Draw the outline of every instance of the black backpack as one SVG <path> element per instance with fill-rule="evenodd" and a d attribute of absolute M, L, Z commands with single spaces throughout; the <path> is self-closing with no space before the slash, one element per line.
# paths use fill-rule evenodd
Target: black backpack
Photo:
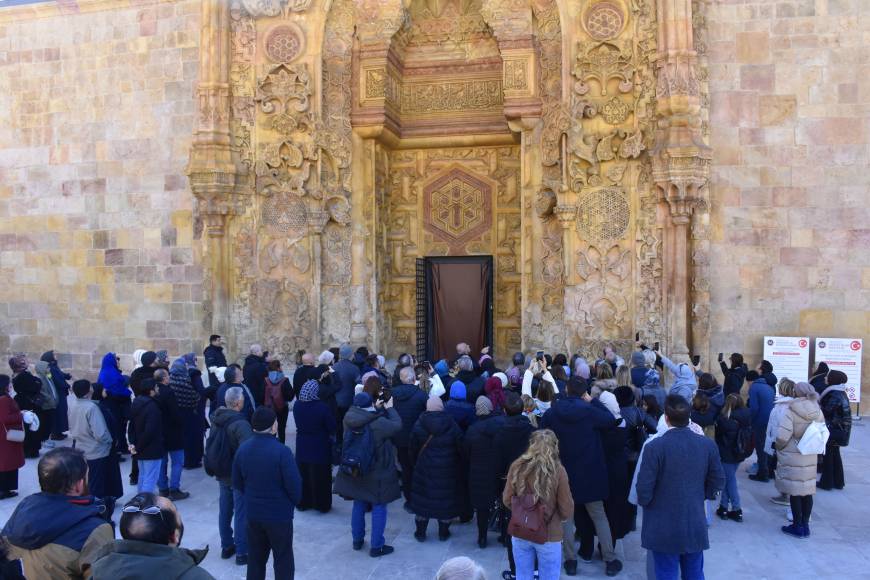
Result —
<path fill-rule="evenodd" d="M 375 446 L 373 433 L 369 424 L 379 416 L 375 413 L 368 422 L 354 429 L 345 428 L 339 469 L 347 475 L 356 478 L 361 478 L 369 473 L 374 462 Z"/>
<path fill-rule="evenodd" d="M 751 425 L 748 424 L 739 426 L 735 440 L 734 453 L 736 459 L 741 462 L 751 456 L 755 448 L 753 432 Z"/>
<path fill-rule="evenodd" d="M 212 422 L 212 428 L 206 443 L 203 463 L 205 472 L 210 476 L 218 478 L 228 478 L 232 476 L 233 453 L 228 428 L 235 422 L 244 419 L 238 415 L 231 418 L 227 424 L 220 428 L 215 427 L 214 422 Z"/>

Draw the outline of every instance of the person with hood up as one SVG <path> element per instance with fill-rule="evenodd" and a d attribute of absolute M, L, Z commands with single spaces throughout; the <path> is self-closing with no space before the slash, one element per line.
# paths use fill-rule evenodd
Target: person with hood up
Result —
<path fill-rule="evenodd" d="M 468 493 L 471 507 L 476 511 L 478 535 L 478 546 L 482 549 L 487 546 L 487 532 L 492 508 L 501 488 L 496 475 L 497 469 L 497 458 L 494 448 L 494 442 L 504 424 L 504 416 L 494 411 L 494 405 L 488 397 L 480 396 L 474 408 L 478 419 L 467 431 L 463 444 L 463 454 L 468 466 Z"/>
<path fill-rule="evenodd" d="M 10 544 L 9 557 L 22 559 L 25 577 L 35 579 L 90 578 L 92 564 L 103 547 L 112 543 L 114 536 L 111 520 L 111 509 L 87 493 L 87 464 L 82 451 L 64 446 L 49 451 L 40 459 L 37 470 L 41 491 L 24 498 L 16 507 L 0 534 Z"/>
<path fill-rule="evenodd" d="M 831 370 L 826 377 L 827 386 L 819 396 L 820 406 L 830 433 L 822 463 L 822 474 L 818 487 L 824 490 L 843 489 L 845 484 L 843 465 L 840 451 L 840 447 L 845 447 L 849 444 L 852 422 L 850 404 L 845 389 L 848 379 L 846 374 L 838 370 Z"/>
<path fill-rule="evenodd" d="M 124 443 L 121 446 L 121 454 L 129 453 L 127 442 L 128 423 L 131 411 L 131 391 L 128 387 L 128 380 L 122 375 L 119 365 L 119 359 L 115 353 L 110 352 L 103 356 L 97 382 L 104 386 L 105 399 L 113 414 L 119 420 L 119 440 Z M 154 363 L 156 365 L 156 353 Z"/>
<path fill-rule="evenodd" d="M 244 382 L 251 392 L 254 398 L 255 406 L 263 405 L 264 401 L 265 387 L 265 380 L 268 375 L 267 359 L 261 345 L 257 344 L 252 344 L 249 350 L 249 353 L 244 360 L 243 371 Z"/>
<path fill-rule="evenodd" d="M 14 429 L 18 430 L 24 428 L 23 415 L 10 394 L 11 379 L 8 375 L 0 374 L 0 423 L 4 430 L 4 436 L 0 438 L 0 500 L 18 496 L 18 471 L 25 463 L 22 442 L 8 440 L 5 434 Z"/>
<path fill-rule="evenodd" d="M 146 379 L 153 379 L 154 372 L 157 368 L 157 356 L 155 352 L 151 351 L 143 351 L 139 357 L 137 365 L 131 373 L 128 387 L 135 392 L 140 386 L 142 381 Z M 137 349 L 136 353 L 141 352 Z M 134 353 L 134 359 L 137 357 Z"/>
<path fill-rule="evenodd" d="M 768 454 L 765 449 L 765 440 L 768 422 L 774 403 L 774 390 L 769 384 L 767 380 L 756 371 L 749 371 L 746 376 L 746 380 L 750 383 L 748 405 L 752 419 L 753 438 L 755 443 L 758 469 L 755 474 L 750 474 L 749 478 L 755 481 L 764 482 L 769 481 Z"/>
<path fill-rule="evenodd" d="M 51 432 L 55 419 L 58 402 L 58 394 L 51 376 L 50 368 L 48 362 L 40 360 L 35 365 L 36 374 L 41 383 L 41 388 L 40 393 L 43 402 L 41 406 L 41 414 L 37 412 L 40 422 L 39 437 L 41 442 L 47 447 L 51 448 L 55 445 L 54 441 L 49 441 Z"/>
<path fill-rule="evenodd" d="M 634 351 L 631 356 L 630 361 L 631 368 L 630 371 L 632 385 L 638 389 L 642 389 L 647 382 L 653 380 L 651 374 L 658 374 L 652 367 L 648 366 L 644 351 Z M 659 382 L 657 375 L 654 382 Z"/>
<path fill-rule="evenodd" d="M 182 466 L 188 465 L 187 450 L 195 447 L 197 434 L 202 438 L 201 426 L 197 417 L 197 411 L 200 395 L 193 386 L 191 381 L 188 364 L 184 358 L 178 358 L 171 365 L 169 371 L 169 386 L 177 405 L 178 420 L 179 420 L 182 458 L 180 458 Z M 177 455 L 174 450 L 169 453 L 172 457 L 173 469 Z"/>
<path fill-rule="evenodd" d="M 54 441 L 64 440 L 68 437 L 64 434 L 69 428 L 67 414 L 67 397 L 70 391 L 70 386 L 68 382 L 73 377 L 69 374 L 61 370 L 53 350 L 43 353 L 40 360 L 49 363 L 50 375 L 58 397 L 56 410 L 53 423 L 52 422 L 50 439 Z"/>
<path fill-rule="evenodd" d="M 757 369 L 758 372 L 761 377 L 764 378 L 768 385 L 775 389 L 778 382 L 778 378 L 774 373 L 772 363 L 766 360 L 762 360 L 759 365 Z"/>
<path fill-rule="evenodd" d="M 452 519 L 459 516 L 463 508 L 464 489 L 461 475 L 460 448 L 463 437 L 463 432 L 446 410 L 440 399 L 431 397 L 427 400 L 426 411 L 420 417 L 412 430 L 410 438 L 410 451 L 414 464 L 411 505 L 416 521 L 415 539 L 424 543 L 429 520 L 433 518 L 438 520 L 438 535 L 440 541 L 446 541 L 450 536 L 449 528 Z"/>
<path fill-rule="evenodd" d="M 228 363 L 223 349 L 224 341 L 220 335 L 214 334 L 209 337 L 209 345 L 204 349 L 203 354 L 205 365 L 209 372 L 209 380 L 210 386 L 217 387 L 221 382 L 212 369 L 223 368 L 227 367 Z"/>
<path fill-rule="evenodd" d="M 42 389 L 42 384 L 40 380 L 29 372 L 26 355 L 20 354 L 9 358 L 9 365 L 12 372 L 12 383 L 15 394 L 14 400 L 19 408 L 23 413 L 25 422 L 30 423 L 25 429 L 25 439 L 23 443 L 24 454 L 26 458 L 38 458 L 41 445 L 40 434 L 33 421 L 39 422 L 39 415 L 43 401 L 41 393 Z"/>
<path fill-rule="evenodd" d="M 739 393 L 733 393 L 728 396 L 720 414 L 716 420 L 715 440 L 719 451 L 720 460 L 725 477 L 725 484 L 719 500 L 719 506 L 715 514 L 724 520 L 730 519 L 737 522 L 743 522 L 743 517 L 736 473 L 739 466 L 745 457 L 745 451 L 740 448 L 739 431 L 751 427 L 751 415 Z"/>
<path fill-rule="evenodd" d="M 184 440 L 185 452 L 184 469 L 196 469 L 201 467 L 204 450 L 204 436 L 208 427 L 205 415 L 206 389 L 202 379 L 203 373 L 198 367 L 196 353 L 190 352 L 182 357 L 188 373 L 191 386 L 198 396 L 196 406 L 191 417 L 190 423 L 185 423 L 185 429 Z"/>
<path fill-rule="evenodd" d="M 405 499 L 405 510 L 410 511 L 411 488 L 413 480 L 413 464 L 410 454 L 410 434 L 420 415 L 425 411 L 427 396 L 415 383 L 416 379 L 414 368 L 405 366 L 401 369 L 398 378 L 401 383 L 392 388 L 392 395 L 393 405 L 402 420 L 402 429 L 394 436 L 393 441 L 397 450 L 397 457 L 401 470 L 402 493 Z"/>
<path fill-rule="evenodd" d="M 286 430 L 290 409 L 290 404 L 295 395 L 290 379 L 285 376 L 283 372 L 281 361 L 277 359 L 273 359 L 268 362 L 269 373 L 265 380 L 265 386 L 264 405 L 272 409 L 276 414 L 278 422 L 278 439 L 283 445 L 286 441 Z"/>
<path fill-rule="evenodd" d="M 730 364 L 729 368 L 723 360 L 719 360 L 720 367 L 724 377 L 724 385 L 723 389 L 725 396 L 734 393 L 739 394 L 743 386 L 748 369 L 744 362 L 743 354 L 737 353 L 732 353 L 729 358 Z"/>
<path fill-rule="evenodd" d="M 794 399 L 795 393 L 795 383 L 786 377 L 780 380 L 775 396 L 773 408 L 769 417 L 765 439 L 765 450 L 773 456 L 774 461 L 778 461 L 775 446 L 775 441 L 778 428 L 784 414 L 788 411 L 789 405 Z M 789 497 L 784 494 L 770 498 L 770 502 L 780 505 L 789 506 Z"/>
<path fill-rule="evenodd" d="M 475 420 L 475 406 L 467 402 L 467 396 L 466 385 L 458 379 L 450 385 L 450 397 L 444 407 L 444 411 L 453 419 L 463 432 L 467 430 Z"/>
<path fill-rule="evenodd" d="M 502 373 L 495 373 L 492 377 L 486 380 L 484 387 L 485 396 L 489 399 L 492 404 L 494 412 L 501 415 L 505 397 L 504 387 L 507 380 L 506 376 Z M 504 381 L 500 378 L 504 376 Z"/>
<path fill-rule="evenodd" d="M 336 430 L 336 420 L 329 408 L 318 396 L 319 384 L 313 379 L 305 383 L 300 391 L 297 402 L 292 409 L 296 426 L 296 460 L 302 480 L 302 496 L 297 508 L 301 511 L 313 508 L 322 513 L 328 513 L 332 506 L 332 465 L 331 442 Z"/>
<path fill-rule="evenodd" d="M 370 429 L 374 447 L 372 466 L 364 475 L 357 477 L 339 470 L 335 479 L 334 492 L 343 497 L 353 500 L 351 527 L 354 550 L 362 550 L 365 537 L 365 514 L 370 508 L 372 515 L 372 523 L 369 556 L 380 557 L 394 553 L 394 547 L 385 544 L 384 532 L 387 519 L 387 505 L 401 496 L 395 461 L 395 448 L 391 439 L 402 429 L 402 420 L 395 408 L 392 396 L 387 402 L 380 399 L 375 404 L 368 393 L 362 392 L 355 395 L 352 406 L 345 416 L 345 438 L 350 430 Z"/>
<path fill-rule="evenodd" d="M 809 426 L 814 422 L 821 423 L 826 420 L 818 403 L 818 394 L 810 384 L 800 381 L 794 388 L 795 399 L 789 404 L 787 412 L 783 414 L 778 426 L 775 443 L 779 461 L 775 483 L 778 491 L 789 496 L 793 523 L 780 529 L 785 533 L 798 538 L 807 538 L 810 534 L 809 524 L 813 503 L 813 496 L 816 491 L 816 476 L 817 454 L 803 454 L 798 448 L 798 444 Z"/>
<path fill-rule="evenodd" d="M 824 391 L 827 386 L 826 377 L 830 370 L 828 366 L 825 362 L 819 362 L 818 365 L 809 382 L 820 395 Z"/>
<path fill-rule="evenodd" d="M 698 387 L 695 369 L 689 363 L 675 363 L 658 352 L 654 353 L 660 358 L 663 365 L 666 368 L 674 375 L 674 382 L 671 387 L 668 394 L 675 394 L 681 396 L 691 405 L 696 391 Z"/>

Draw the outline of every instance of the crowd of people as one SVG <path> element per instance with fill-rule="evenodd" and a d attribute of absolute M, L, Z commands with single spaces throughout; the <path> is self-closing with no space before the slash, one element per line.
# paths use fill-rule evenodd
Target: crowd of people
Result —
<path fill-rule="evenodd" d="M 492 533 L 506 549 L 505 579 L 552 579 L 577 574 L 578 561 L 592 563 L 597 546 L 607 576 L 621 573 L 620 541 L 636 530 L 639 507 L 642 512 L 641 544 L 648 552 L 648 578 L 703 578 L 703 553 L 709 546 L 707 530 L 713 519 L 744 521 L 736 475 L 739 465 L 755 453 L 750 479 L 774 483 L 779 494 L 771 500 L 789 506 L 786 535 L 807 538 L 815 490 L 844 488 L 841 447 L 849 444 L 851 421 L 844 374 L 821 363 L 808 383 L 777 378 L 768 360 L 750 370 L 739 353 L 720 361 L 723 384 L 697 363 L 677 362 L 641 344 L 625 359 L 607 347 L 596 361 L 557 353 L 515 354 L 508 369 L 501 370 L 487 347 L 473 357 L 469 344 L 457 344 L 455 357 L 431 363 L 401 353 L 390 373 L 382 356 L 345 344 L 317 355 L 299 352 L 292 375 L 285 376 L 281 362 L 253 344 L 242 365 L 228 364 L 222 338 L 214 334 L 204 352 L 205 374 L 193 352 L 171 362 L 166 352 L 136 351 L 134 368 L 125 375 L 115 352 L 104 355 L 97 382 L 72 379 L 49 350 L 33 368 L 22 354 L 9 359 L 12 376 L 0 375 L 0 416 L 6 432 L 0 440 L 0 499 L 16 497 L 24 457 L 37 457 L 40 492 L 23 499 L 1 532 L 8 562 L 21 561 L 20 578 L 117 578 L 123 568 L 136 566 L 135 577 L 210 578 L 200 565 L 206 552 L 180 548 L 184 525 L 175 503 L 190 497 L 182 487 L 183 469 L 202 469 L 217 480 L 221 557 L 246 567 L 248 579 L 264 579 L 270 553 L 276 579 L 294 577 L 293 518 L 295 510 L 331 511 L 334 495 L 353 502 L 350 526 L 351 547 L 378 559 L 394 552 L 384 536 L 390 504 L 399 499 L 415 521 L 414 539 L 425 543 L 434 518 L 439 542 L 449 539 L 451 526 L 476 520 L 478 548 L 488 548 Z M 467 558 L 445 563 L 438 578 L 484 578 L 482 570 Z M 130 482 L 137 494 L 120 509 L 119 539 L 115 539 L 115 501 L 125 494 L 119 463 L 132 461 Z M 285 444 L 286 428 L 291 411 L 296 425 L 295 453 Z"/>

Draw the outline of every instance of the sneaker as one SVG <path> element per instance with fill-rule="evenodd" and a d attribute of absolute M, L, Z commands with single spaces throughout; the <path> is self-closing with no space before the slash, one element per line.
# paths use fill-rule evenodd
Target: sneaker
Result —
<path fill-rule="evenodd" d="M 236 555 L 235 561 L 236 565 L 241 566 L 247 566 L 248 562 L 248 556 L 246 555 Z"/>
<path fill-rule="evenodd" d="M 803 539 L 807 538 L 809 534 L 804 535 L 802 526 L 796 526 L 793 524 L 781 527 L 781 531 L 786 534 L 796 538 Z"/>
<path fill-rule="evenodd" d="M 362 549 L 364 542 L 364 540 L 354 540 L 352 546 L 353 550 L 358 551 Z"/>
<path fill-rule="evenodd" d="M 168 498 L 173 501 L 178 501 L 186 499 L 190 497 L 190 493 L 179 489 L 169 490 Z"/>
<path fill-rule="evenodd" d="M 228 547 L 221 550 L 221 559 L 225 560 L 231 558 L 236 552 L 236 548 L 234 544 Z"/>
<path fill-rule="evenodd" d="M 606 563 L 606 575 L 609 577 L 615 576 L 622 570 L 623 566 L 622 561 L 615 559 Z"/>
<path fill-rule="evenodd" d="M 727 512 L 727 518 L 736 522 L 743 522 L 743 518 L 742 509 L 737 509 L 739 510 L 734 510 Z"/>
<path fill-rule="evenodd" d="M 780 494 L 780 495 L 770 498 L 771 502 L 778 505 L 788 506 L 790 502 L 788 494 Z"/>
<path fill-rule="evenodd" d="M 387 545 L 385 545 L 379 548 L 374 548 L 370 549 L 370 557 L 376 558 L 383 556 L 388 555 L 394 552 L 394 547 Z"/>
<path fill-rule="evenodd" d="M 725 507 L 720 505 L 720 506 L 715 512 L 717 516 L 724 520 L 729 518 L 728 517 L 728 511 Z"/>

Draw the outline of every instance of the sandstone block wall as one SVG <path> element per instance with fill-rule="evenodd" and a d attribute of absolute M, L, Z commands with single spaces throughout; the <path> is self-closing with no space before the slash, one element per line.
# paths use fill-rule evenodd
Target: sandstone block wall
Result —
<path fill-rule="evenodd" d="M 711 351 L 743 351 L 753 364 L 761 357 L 763 334 L 850 337 L 864 338 L 863 397 L 870 397 L 870 192 L 870 47 L 870 2 L 862 0 L 714 0 L 708 4 L 711 140 L 714 156 L 711 188 L 713 235 Z"/>
<path fill-rule="evenodd" d="M 62 365 L 92 377 L 108 349 L 130 354 L 136 348 L 168 349 L 171 355 L 202 350 L 201 307 L 202 270 L 193 247 L 192 201 L 185 173 L 196 106 L 194 95 L 199 65 L 199 1 L 183 0 L 176 2 L 121 2 L 97 12 L 87 5 L 65 2 L 56 15 L 57 4 L 35 6 L 35 17 L 14 16 L 16 8 L 0 11 L 0 353 L 6 373 L 5 355 L 22 351 L 36 357 L 49 348 L 63 354 Z"/>

